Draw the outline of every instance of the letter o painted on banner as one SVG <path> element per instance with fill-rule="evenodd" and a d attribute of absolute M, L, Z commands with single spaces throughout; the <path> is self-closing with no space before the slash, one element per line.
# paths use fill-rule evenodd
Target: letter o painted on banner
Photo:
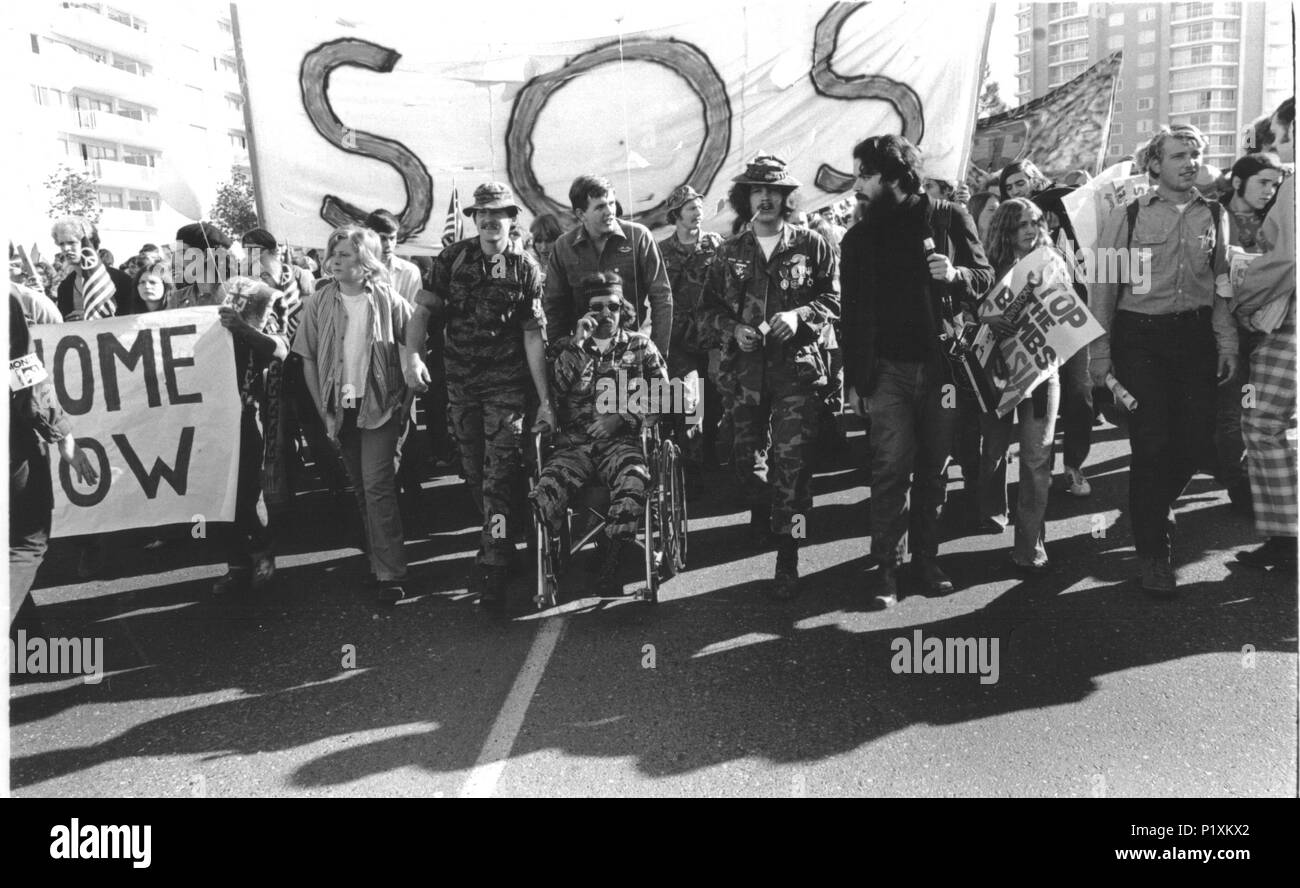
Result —
<path fill-rule="evenodd" d="M 60 483 L 66 496 L 73 505 L 85 508 L 94 506 L 103 501 L 111 487 L 111 469 L 106 451 L 98 441 L 92 438 L 77 438 L 76 443 L 82 450 L 93 454 L 98 465 L 97 469 L 98 479 L 95 488 L 88 493 L 83 493 L 75 489 L 72 479 L 69 464 L 60 460 L 58 468 Z"/>
<path fill-rule="evenodd" d="M 541 112 L 552 95 L 562 87 L 593 68 L 618 61 L 643 61 L 660 65 L 681 76 L 703 104 L 705 132 L 693 166 L 686 183 L 701 193 L 707 193 L 722 166 L 730 147 L 731 112 L 725 84 L 707 56 L 693 44 L 671 39 L 638 39 L 617 43 L 609 44 L 577 56 L 561 69 L 532 78 L 516 96 L 506 136 L 507 172 L 516 194 L 535 216 L 547 212 L 563 215 L 571 208 L 554 200 L 544 193 L 533 169 L 532 161 L 535 148 L 532 135 Z M 636 214 L 641 222 L 652 229 L 666 223 L 666 199 L 647 210 Z"/>

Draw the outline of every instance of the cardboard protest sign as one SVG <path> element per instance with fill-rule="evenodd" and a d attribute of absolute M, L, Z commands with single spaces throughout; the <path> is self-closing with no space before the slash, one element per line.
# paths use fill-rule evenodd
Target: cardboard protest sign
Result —
<path fill-rule="evenodd" d="M 1063 363 L 1105 332 L 1073 288 L 1070 271 L 1058 253 L 1051 247 L 1041 247 L 1018 262 L 993 288 L 980 305 L 981 321 L 997 314 L 1015 320 L 1015 333 L 1000 341 L 996 340 L 987 326 L 983 324 L 974 341 L 975 351 L 988 377 L 990 388 L 1000 392 L 996 413 L 1004 417 Z"/>

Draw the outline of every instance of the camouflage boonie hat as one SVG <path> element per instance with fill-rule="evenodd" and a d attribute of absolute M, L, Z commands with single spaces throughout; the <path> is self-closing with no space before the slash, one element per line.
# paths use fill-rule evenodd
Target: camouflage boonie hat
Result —
<path fill-rule="evenodd" d="M 510 188 L 502 182 L 490 182 L 478 186 L 474 192 L 474 203 L 463 210 L 465 216 L 472 216 L 475 211 L 479 210 L 502 209 L 513 209 L 517 211 L 521 209 L 514 199 Z"/>
<path fill-rule="evenodd" d="M 698 192 L 689 185 L 680 185 L 671 192 L 666 201 L 665 206 L 666 210 L 670 211 L 679 209 L 687 203 L 693 200 L 703 200 L 704 196 Z"/>
<path fill-rule="evenodd" d="M 789 174 L 786 161 L 776 156 L 760 154 L 748 163 L 744 174 L 734 177 L 732 181 L 739 184 L 756 185 L 794 189 L 801 187 L 801 183 Z"/>

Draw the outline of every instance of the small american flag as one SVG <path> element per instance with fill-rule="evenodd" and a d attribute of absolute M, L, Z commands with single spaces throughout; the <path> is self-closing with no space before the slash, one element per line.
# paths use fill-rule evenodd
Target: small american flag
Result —
<path fill-rule="evenodd" d="M 464 235 L 463 230 L 463 219 L 458 189 L 453 180 L 453 190 L 450 200 L 441 240 L 443 246 L 446 247 L 462 239 Z"/>

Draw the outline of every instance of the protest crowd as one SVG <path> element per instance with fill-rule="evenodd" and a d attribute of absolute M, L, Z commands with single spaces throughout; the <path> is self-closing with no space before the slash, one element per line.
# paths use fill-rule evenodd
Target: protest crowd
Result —
<path fill-rule="evenodd" d="M 1054 171 L 1055 182 L 1026 159 L 961 184 L 927 178 L 922 152 L 901 135 L 871 135 L 853 149 L 854 194 L 816 212 L 800 209 L 801 186 L 784 158 L 762 152 L 730 176 L 731 237 L 706 230 L 704 196 L 683 184 L 666 199 L 670 229 L 659 237 L 623 212 L 612 180 L 598 171 L 573 178 L 569 218 L 544 213 L 530 222 L 508 184 L 479 182 L 436 257 L 402 257 L 400 219 L 383 208 L 332 232 L 320 251 L 293 249 L 260 227 L 231 236 L 207 221 L 183 226 L 165 248 L 151 243 L 116 267 L 91 222 L 71 216 L 53 223 L 54 263 L 33 262 L 11 250 L 10 568 L 11 618 L 27 600 L 52 532 L 51 448 L 82 485 L 95 485 L 99 466 L 77 441 L 93 431 L 67 409 L 34 355 L 29 327 L 210 306 L 230 335 L 240 410 L 234 520 L 213 528 L 228 564 L 212 593 L 234 599 L 274 594 L 278 535 L 305 515 L 295 501 L 309 488 L 353 498 L 374 599 L 391 605 L 420 591 L 420 569 L 408 570 L 403 513 L 443 507 L 423 484 L 432 469 L 459 472 L 483 523 L 469 588 L 486 609 L 504 612 L 511 577 L 534 570 L 524 551 L 538 522 L 557 532 L 584 486 L 608 488 L 608 508 L 597 541 L 600 596 L 619 597 L 658 470 L 642 445 L 652 431 L 680 450 L 687 497 L 728 484 L 749 512 L 748 541 L 775 554 L 773 597 L 800 595 L 799 549 L 807 543 L 814 471 L 848 460 L 848 426 L 866 428 L 871 566 L 861 587 L 875 607 L 890 608 L 908 594 L 944 595 L 955 591 L 942 563 L 940 522 L 954 522 L 965 533 L 1013 534 L 1007 559 L 1028 575 L 1053 569 L 1044 519 L 1050 497 L 1090 497 L 1087 457 L 1099 413 L 1127 430 L 1131 448 L 1128 503 L 1141 592 L 1165 600 L 1178 594 L 1175 512 L 1193 474 L 1212 474 L 1240 514 L 1252 518 L 1261 543 L 1236 559 L 1256 568 L 1295 571 L 1297 522 L 1294 99 L 1272 112 L 1251 152 L 1222 172 L 1201 164 L 1206 138 L 1192 125 L 1161 126 L 1132 163 L 1132 191 L 1104 214 L 1092 244 L 1080 243 L 1077 205 L 1094 178 L 1084 171 Z M 100 535 L 77 537 L 78 576 L 94 578 L 111 548 Z M 686 403 L 627 397 L 636 384 L 682 382 Z M 1019 442 L 1019 495 L 1008 501 L 1008 450 Z M 1100 274 L 1101 253 L 1130 256 L 1126 274 Z M 950 464 L 956 463 L 963 489 L 948 495 Z M 473 222 L 475 234 L 459 238 L 461 218 Z"/>

